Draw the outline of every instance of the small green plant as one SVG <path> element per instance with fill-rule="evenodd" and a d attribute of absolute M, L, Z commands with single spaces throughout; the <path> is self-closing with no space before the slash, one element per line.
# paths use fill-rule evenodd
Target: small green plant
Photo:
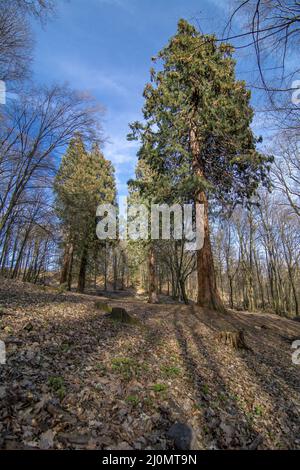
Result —
<path fill-rule="evenodd" d="M 131 358 L 128 358 L 125 357 L 121 358 L 114 358 L 112 361 L 112 370 L 116 372 L 121 374 L 125 380 L 130 380 L 133 376 L 139 377 L 143 374 L 142 373 L 147 371 L 148 370 L 148 366 L 146 364 L 137 362 L 137 361 Z"/>
<path fill-rule="evenodd" d="M 206 396 L 209 392 L 209 388 L 207 384 L 203 384 L 202 387 L 202 391 Z"/>
<path fill-rule="evenodd" d="M 140 401 L 138 397 L 139 396 L 133 395 L 128 395 L 130 396 L 126 397 L 125 401 L 129 404 L 135 407 L 140 403 Z"/>
<path fill-rule="evenodd" d="M 169 387 L 165 384 L 164 384 L 159 383 L 155 384 L 151 387 L 153 391 L 158 393 L 163 392 L 165 392 L 168 388 Z"/>
<path fill-rule="evenodd" d="M 125 366 L 130 366 L 134 364 L 134 360 L 130 358 L 125 357 L 121 357 L 119 358 L 113 358 L 112 361 L 112 365 L 113 369 L 117 369 L 121 368 Z"/>
<path fill-rule="evenodd" d="M 65 397 L 66 391 L 64 379 L 61 377 L 50 377 L 48 381 L 48 384 L 51 388 L 56 394 L 60 399 L 63 399 Z"/>
<path fill-rule="evenodd" d="M 173 366 L 167 367 L 169 366 L 163 366 L 162 365 L 161 370 L 166 377 L 168 378 L 172 378 L 180 375 L 181 374 L 181 370 L 179 367 Z"/>
<path fill-rule="evenodd" d="M 257 416 L 262 416 L 263 412 L 263 409 L 261 405 L 256 405 L 254 408 L 254 414 Z"/>
<path fill-rule="evenodd" d="M 13 332 L 13 328 L 10 326 L 5 326 L 4 328 L 4 332 L 8 334 L 12 334 Z"/>

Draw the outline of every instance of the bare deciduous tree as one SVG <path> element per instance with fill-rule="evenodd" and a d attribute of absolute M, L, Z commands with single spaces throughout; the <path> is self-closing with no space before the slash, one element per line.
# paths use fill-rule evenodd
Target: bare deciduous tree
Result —
<path fill-rule="evenodd" d="M 57 151 L 63 149 L 68 143 L 75 133 L 80 133 L 83 139 L 99 137 L 97 119 L 99 108 L 90 97 L 75 92 L 66 87 L 55 86 L 48 89 L 33 90 L 14 102 L 5 108 L 4 122 L 0 132 L 0 172 L 1 176 L 0 193 L 0 236 L 6 228 L 10 219 L 14 214 L 26 190 L 47 187 L 55 166 L 55 156 Z"/>

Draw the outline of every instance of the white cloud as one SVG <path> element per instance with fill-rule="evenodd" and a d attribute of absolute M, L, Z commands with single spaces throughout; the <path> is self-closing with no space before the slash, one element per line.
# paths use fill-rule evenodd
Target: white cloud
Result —
<path fill-rule="evenodd" d="M 109 138 L 104 147 L 104 154 L 105 158 L 111 161 L 115 169 L 116 182 L 119 195 L 127 195 L 128 191 L 127 182 L 130 178 L 134 177 L 134 173 L 137 160 L 137 151 L 139 146 L 137 142 L 127 141 L 125 131 L 123 135 L 115 134 Z"/>
<path fill-rule="evenodd" d="M 116 78 L 112 76 L 109 76 L 103 72 L 75 62 L 65 61 L 60 61 L 56 66 L 59 71 L 65 80 L 69 81 L 73 85 L 71 86 L 93 90 L 104 90 L 113 92 L 119 95 L 126 96 L 128 92 L 127 88 Z"/>
<path fill-rule="evenodd" d="M 116 138 L 109 139 L 105 146 L 105 155 L 107 159 L 111 160 L 114 165 L 133 164 L 136 160 L 136 154 L 138 147 L 137 142 L 129 142 L 124 138 L 114 137 Z"/>

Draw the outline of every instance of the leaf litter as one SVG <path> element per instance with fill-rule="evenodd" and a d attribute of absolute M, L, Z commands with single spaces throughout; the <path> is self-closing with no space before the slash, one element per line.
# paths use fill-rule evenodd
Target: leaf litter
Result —
<path fill-rule="evenodd" d="M 132 325 L 111 321 L 95 304 L 100 298 L 95 295 L 82 295 L 75 293 L 61 293 L 55 288 L 44 288 L 24 283 L 1 279 L 0 294 L 1 313 L 0 339 L 5 342 L 7 350 L 7 363 L 0 366 L 0 449 L 173 449 L 187 442 L 188 436 L 192 437 L 186 448 L 201 449 L 299 449 L 300 400 L 299 367 L 292 363 L 290 338 L 300 337 L 300 325 L 296 322 L 269 314 L 232 312 L 221 315 L 198 308 L 174 303 L 151 305 L 131 294 L 100 299 L 113 307 L 124 307 L 138 322 Z M 237 351 L 218 342 L 218 332 L 225 330 L 243 330 L 251 351 Z M 170 429 L 179 429 L 182 434 L 173 438 Z"/>

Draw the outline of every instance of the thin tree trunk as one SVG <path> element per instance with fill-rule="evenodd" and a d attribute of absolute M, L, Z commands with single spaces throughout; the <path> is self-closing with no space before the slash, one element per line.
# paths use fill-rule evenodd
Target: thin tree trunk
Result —
<path fill-rule="evenodd" d="M 107 291 L 107 245 L 105 242 L 104 259 L 104 291 Z"/>
<path fill-rule="evenodd" d="M 60 282 L 60 284 L 66 284 L 68 280 L 69 272 L 71 263 L 71 259 L 73 255 L 73 244 L 69 242 L 67 244 L 65 248 L 61 273 Z"/>
<path fill-rule="evenodd" d="M 230 305 L 231 309 L 234 309 L 234 305 L 233 290 L 233 280 L 232 276 L 228 276 L 229 280 L 230 294 Z"/>
<path fill-rule="evenodd" d="M 116 248 L 114 248 L 113 253 L 113 290 L 116 291 L 117 289 L 118 272 L 118 268 Z"/>
<path fill-rule="evenodd" d="M 155 257 L 153 247 L 150 245 L 148 257 L 149 282 L 149 294 L 148 303 L 158 303 L 157 288 L 156 278 L 155 263 Z"/>
<path fill-rule="evenodd" d="M 80 292 L 84 292 L 85 286 L 86 277 L 87 259 L 87 251 L 86 247 L 84 247 L 81 258 L 80 262 L 80 266 L 78 280 L 78 291 Z"/>
<path fill-rule="evenodd" d="M 72 283 L 72 272 L 73 268 L 74 250 L 74 246 L 75 245 L 71 244 L 71 249 L 69 255 L 70 253 L 69 264 L 68 273 L 67 282 L 68 290 L 71 291 Z"/>

